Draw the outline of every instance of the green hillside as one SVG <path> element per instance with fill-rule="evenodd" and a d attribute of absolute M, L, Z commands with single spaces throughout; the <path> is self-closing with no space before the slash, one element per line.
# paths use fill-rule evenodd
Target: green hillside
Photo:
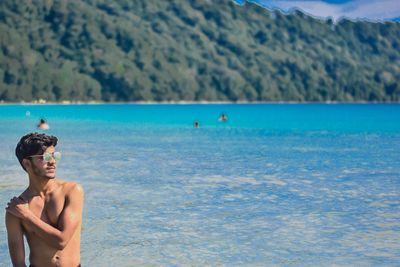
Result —
<path fill-rule="evenodd" d="M 0 6 L 0 100 L 5 102 L 45 100 L 50 101 L 204 101 L 400 101 L 400 22 L 377 23 L 342 20 L 337 23 L 312 18 L 297 11 L 287 14 L 267 10 L 254 4 L 238 5 L 229 0 L 108 0 L 57 1 L 49 0 L 14 1 L 2 0 Z"/>

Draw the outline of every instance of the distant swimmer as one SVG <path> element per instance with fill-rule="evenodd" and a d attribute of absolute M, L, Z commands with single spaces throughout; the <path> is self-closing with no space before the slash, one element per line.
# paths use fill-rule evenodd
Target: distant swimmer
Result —
<path fill-rule="evenodd" d="M 226 114 L 224 113 L 222 113 L 219 117 L 219 121 L 222 122 L 227 122 L 228 118 Z"/>
<path fill-rule="evenodd" d="M 197 121 L 195 121 L 194 124 L 194 128 L 200 128 L 200 123 Z"/>
<path fill-rule="evenodd" d="M 46 121 L 44 119 L 40 119 L 40 121 L 38 125 L 36 126 L 40 129 L 46 130 L 50 128 Z"/>

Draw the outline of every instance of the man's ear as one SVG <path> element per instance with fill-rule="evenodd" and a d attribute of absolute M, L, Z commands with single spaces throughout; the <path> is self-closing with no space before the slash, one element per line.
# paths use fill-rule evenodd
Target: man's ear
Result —
<path fill-rule="evenodd" d="M 26 171 L 31 168 L 31 161 L 27 159 L 23 159 L 22 162 L 23 167 L 24 165 L 25 171 Z"/>

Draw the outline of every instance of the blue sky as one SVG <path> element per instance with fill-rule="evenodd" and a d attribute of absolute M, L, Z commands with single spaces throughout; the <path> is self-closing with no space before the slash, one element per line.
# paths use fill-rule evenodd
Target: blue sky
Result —
<path fill-rule="evenodd" d="M 297 8 L 302 10 L 306 13 L 319 17 L 331 17 L 336 20 L 344 17 L 354 19 L 381 20 L 392 20 L 396 18 L 400 18 L 400 0 L 250 0 L 251 2 L 255 2 L 272 9 L 272 8 L 276 8 L 287 11 L 293 8 Z"/>

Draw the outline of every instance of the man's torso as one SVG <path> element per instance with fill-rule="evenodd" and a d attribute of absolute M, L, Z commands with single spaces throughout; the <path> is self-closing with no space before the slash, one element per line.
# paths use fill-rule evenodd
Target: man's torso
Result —
<path fill-rule="evenodd" d="M 78 266 L 80 259 L 80 235 L 81 225 L 79 225 L 73 236 L 67 245 L 62 251 L 50 246 L 34 232 L 28 223 L 22 221 L 22 225 L 30 248 L 30 263 L 34 266 Z M 58 229 L 58 220 L 64 208 L 65 202 L 68 201 L 67 196 L 69 191 L 74 184 L 60 181 L 57 187 L 44 197 L 36 196 L 25 198 L 30 192 L 25 192 L 20 196 L 24 199 L 29 201 L 29 209 L 33 212 L 35 216 L 39 218 L 46 223 Z"/>

